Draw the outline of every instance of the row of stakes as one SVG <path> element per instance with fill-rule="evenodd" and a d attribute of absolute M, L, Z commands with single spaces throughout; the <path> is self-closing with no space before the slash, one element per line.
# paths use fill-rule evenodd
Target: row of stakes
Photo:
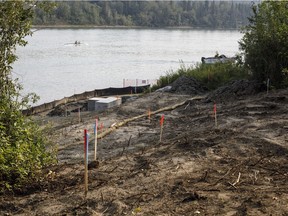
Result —
<path fill-rule="evenodd" d="M 85 197 L 87 195 L 88 191 L 88 161 L 89 163 L 88 156 L 88 151 L 89 139 L 88 130 L 86 129 L 84 129 L 84 164 L 85 168 L 84 177 L 85 193 Z M 96 118 L 94 126 L 94 141 L 95 139 L 94 148 L 94 161 L 96 161 L 97 157 L 97 145 L 98 123 L 98 119 Z M 162 138 L 164 122 L 164 115 L 161 115 L 160 122 L 160 142 L 162 142 Z M 217 122 L 217 110 L 216 103 L 214 103 L 213 111 L 213 115 L 215 120 L 215 127 L 219 126 L 218 125 Z M 150 122 L 150 120 L 151 112 L 149 108 L 148 113 L 148 118 Z M 101 128 L 102 130 L 103 126 L 101 123 Z"/>

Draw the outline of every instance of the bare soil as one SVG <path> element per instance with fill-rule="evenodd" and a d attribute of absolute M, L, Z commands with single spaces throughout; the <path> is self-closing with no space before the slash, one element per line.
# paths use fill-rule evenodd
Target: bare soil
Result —
<path fill-rule="evenodd" d="M 58 165 L 46 169 L 43 175 L 43 181 L 32 184 L 17 193 L 0 195 L 0 215 L 164 215 L 274 215 L 288 215 L 288 89 L 278 91 L 257 93 L 250 95 L 233 95 L 218 103 L 214 93 L 213 100 L 217 102 L 217 127 L 213 114 L 213 103 L 209 95 L 200 100 L 189 100 L 193 95 L 181 95 L 174 93 L 157 92 L 143 95 L 105 112 L 82 112 L 80 123 L 77 112 L 65 117 L 50 117 L 45 115 L 34 117 L 44 125 L 50 124 L 54 132 L 54 139 L 58 146 Z M 97 163 L 89 168 L 89 185 L 86 197 L 84 191 L 83 129 L 87 128 L 90 133 L 89 162 L 93 161 L 94 151 L 93 124 L 97 115 L 104 126 L 103 132 L 113 124 L 138 115 L 176 104 L 186 100 L 185 104 L 175 109 L 152 115 L 150 121 L 147 116 L 128 123 L 118 128 L 98 141 Z M 160 128 L 159 119 L 162 114 L 165 114 L 162 142 L 160 142 Z"/>

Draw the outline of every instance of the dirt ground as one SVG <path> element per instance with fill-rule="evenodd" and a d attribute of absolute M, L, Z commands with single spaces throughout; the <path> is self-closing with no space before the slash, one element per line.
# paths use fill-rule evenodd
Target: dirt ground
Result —
<path fill-rule="evenodd" d="M 232 215 L 288 215 L 288 89 L 276 91 L 256 93 L 250 96 L 231 92 L 230 97 L 217 101 L 217 94 L 203 95 L 203 99 L 191 100 L 196 95 L 161 92 L 156 92 L 136 97 L 116 108 L 101 113 L 91 112 L 81 112 L 81 122 L 77 113 L 72 113 L 68 116 L 57 117 L 37 116 L 38 121 L 45 125 L 50 124 L 53 130 L 54 138 L 58 145 L 58 166 L 46 168 L 44 180 L 13 195 L 9 194 L 0 196 L 0 215 L 146 215 Z M 150 121 L 147 116 L 130 122 L 118 128 L 98 141 L 97 163 L 89 168 L 89 182 L 87 195 L 85 198 L 84 187 L 83 130 L 87 128 L 90 134 L 89 153 L 89 161 L 93 162 L 94 151 L 93 124 L 97 115 L 105 127 L 100 133 L 106 130 L 114 123 L 122 122 L 126 119 L 147 113 L 148 109 L 153 111 L 186 101 L 182 106 L 152 115 Z M 162 141 L 160 142 L 160 129 L 159 118 L 165 114 Z M 213 100 L 217 105 L 217 127 L 213 113 Z"/>

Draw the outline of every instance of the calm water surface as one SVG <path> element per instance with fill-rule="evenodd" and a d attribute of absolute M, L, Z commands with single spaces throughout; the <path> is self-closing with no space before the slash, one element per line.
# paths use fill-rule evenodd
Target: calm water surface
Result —
<path fill-rule="evenodd" d="M 50 29 L 36 31 L 33 36 L 27 38 L 29 43 L 25 48 L 20 47 L 17 52 L 19 58 L 13 67 L 13 75 L 19 78 L 20 82 L 24 85 L 24 93 L 34 92 L 40 96 L 41 98 L 38 104 L 73 95 L 75 93 L 110 87 L 123 87 L 123 78 L 132 80 L 139 79 L 156 79 L 170 71 L 175 70 L 180 67 L 180 62 L 182 62 L 187 66 L 191 66 L 200 61 L 202 56 L 206 57 L 215 55 L 216 51 L 227 56 L 234 56 L 238 51 L 238 42 L 242 36 L 239 31 L 199 30 L 182 30 L 176 29 L 170 30 L 162 29 L 158 30 L 152 29 Z M 81 45 L 76 46 L 71 44 L 77 40 L 81 41 Z"/>

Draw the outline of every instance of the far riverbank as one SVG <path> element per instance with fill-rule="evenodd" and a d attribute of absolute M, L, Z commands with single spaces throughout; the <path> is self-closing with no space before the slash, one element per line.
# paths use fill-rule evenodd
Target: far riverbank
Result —
<path fill-rule="evenodd" d="M 109 26 L 103 25 L 105 26 L 87 25 L 32 25 L 32 28 L 41 29 L 153 29 L 151 30 L 159 29 L 164 30 L 162 29 L 173 30 L 221 30 L 225 31 L 226 30 L 230 31 L 231 30 L 235 31 L 239 30 L 240 32 L 241 27 L 237 28 L 215 28 L 199 27 L 185 26 L 165 27 L 155 27 L 135 26 L 119 26 L 121 25 L 113 26 Z"/>

